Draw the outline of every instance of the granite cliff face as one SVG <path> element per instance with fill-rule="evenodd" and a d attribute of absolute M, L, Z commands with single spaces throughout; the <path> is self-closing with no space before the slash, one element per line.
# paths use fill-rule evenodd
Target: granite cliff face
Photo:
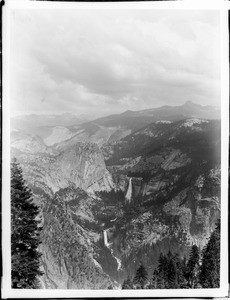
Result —
<path fill-rule="evenodd" d="M 16 155 L 22 164 L 26 179 L 33 188 L 44 188 L 50 196 L 62 188 L 65 188 L 72 185 L 89 191 L 100 190 L 111 190 L 113 187 L 112 177 L 106 168 L 103 156 L 100 150 L 96 144 L 84 143 L 79 142 L 65 150 L 59 153 L 51 148 L 44 147 L 50 150 L 40 154 L 40 151 L 32 153 L 23 152 L 24 148 L 22 146 L 20 152 L 14 148 L 15 143 L 13 141 L 12 146 L 12 155 Z M 24 141 L 22 140 L 22 145 Z"/>
<path fill-rule="evenodd" d="M 105 289 L 112 285 L 109 275 L 104 272 L 101 266 L 97 261 L 97 254 L 98 250 L 96 244 L 100 239 L 104 248 L 102 227 L 95 218 L 92 211 L 92 207 L 97 199 L 89 196 L 94 195 L 97 190 L 104 191 L 110 191 L 114 185 L 111 175 L 106 168 L 102 153 L 96 144 L 86 143 L 78 143 L 59 153 L 51 147 L 44 147 L 50 151 L 41 152 L 39 147 L 37 151 L 24 152 L 23 140 L 16 144 L 12 139 L 12 155 L 17 157 L 24 171 L 24 177 L 33 191 L 35 200 L 40 206 L 42 210 L 41 217 L 43 221 L 42 242 L 40 249 L 43 255 L 41 263 L 44 274 L 41 278 L 41 283 L 43 288 L 96 289 Z M 17 144 L 17 148 L 13 147 Z M 32 149 L 33 143 L 30 148 Z"/>
<path fill-rule="evenodd" d="M 80 289 L 107 289 L 112 283 L 110 277 L 104 272 L 101 266 L 97 261 L 96 252 L 94 248 L 96 243 L 101 237 L 100 230 L 96 221 L 90 210 L 93 200 L 82 189 L 69 188 L 64 189 L 60 189 L 54 196 L 49 203 L 46 204 L 43 210 L 44 222 L 42 236 L 42 241 L 41 250 L 43 254 L 42 259 L 42 267 L 44 274 L 41 279 L 44 288 Z"/>
<path fill-rule="evenodd" d="M 220 121 L 193 118 L 179 121 L 157 121 L 121 138 L 108 140 L 107 133 L 101 150 L 97 144 L 89 142 L 77 142 L 72 138 L 67 142 L 60 142 L 49 147 L 40 141 L 40 137 L 24 144 L 22 139 L 31 140 L 25 134 L 19 139 L 12 138 L 12 155 L 17 157 L 22 166 L 25 178 L 33 191 L 35 200 L 39 203 L 42 209 L 43 226 L 41 250 L 43 254 L 42 259 L 42 267 L 45 275 L 40 279 L 44 288 L 96 288 L 105 289 L 110 287 L 117 288 L 128 274 L 133 274 L 141 261 L 147 266 L 150 273 L 157 262 L 160 252 L 177 251 L 180 256 L 188 255 L 188 248 L 195 243 L 202 249 L 205 245 L 220 215 Z"/>

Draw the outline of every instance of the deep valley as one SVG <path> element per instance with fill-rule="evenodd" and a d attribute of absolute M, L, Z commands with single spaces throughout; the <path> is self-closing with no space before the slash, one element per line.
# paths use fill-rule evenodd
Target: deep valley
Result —
<path fill-rule="evenodd" d="M 44 274 L 40 279 L 42 288 L 61 289 L 118 289 L 128 276 L 133 277 L 141 262 L 145 267 L 150 277 L 157 266 L 160 253 L 177 252 L 180 258 L 188 258 L 191 246 L 195 245 L 202 251 L 215 228 L 217 221 L 220 217 L 220 183 L 221 177 L 220 162 L 221 128 L 219 113 L 216 108 L 200 106 L 187 101 L 182 107 L 167 107 L 136 112 L 128 111 L 120 115 L 115 115 L 91 121 L 74 123 L 72 119 L 61 124 L 45 124 L 50 130 L 30 127 L 30 132 L 18 123 L 12 128 L 11 139 L 11 156 L 17 158 L 23 170 L 23 174 L 34 195 L 34 201 L 40 206 L 43 229 L 40 250 L 43 254 L 41 258 L 41 267 Z"/>

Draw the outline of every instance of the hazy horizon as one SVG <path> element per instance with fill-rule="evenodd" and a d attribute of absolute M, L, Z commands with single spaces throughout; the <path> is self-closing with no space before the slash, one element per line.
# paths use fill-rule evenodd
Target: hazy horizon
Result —
<path fill-rule="evenodd" d="M 14 10 L 11 14 L 10 49 L 11 115 L 26 114 L 61 114 L 67 112 L 77 115 L 87 115 L 96 118 L 108 115 L 121 113 L 127 110 L 140 110 L 160 107 L 166 105 L 177 106 L 189 101 L 203 105 L 220 106 L 220 82 L 219 15 L 217 11 L 180 10 L 123 10 L 119 9 L 93 10 L 45 10 Z"/>
<path fill-rule="evenodd" d="M 90 118 L 88 119 L 94 118 L 94 119 L 111 115 L 113 114 L 109 114 L 99 115 L 95 117 L 95 114 L 94 116 L 89 114 L 77 114 L 73 112 L 64 111 L 62 112 L 57 113 L 47 112 L 39 112 L 41 113 L 33 112 L 27 112 L 22 113 L 18 112 L 18 114 L 12 115 L 11 116 L 12 118 L 17 117 L 29 115 L 46 116 L 60 116 L 66 114 L 74 115 L 75 116 L 81 118 Z M 204 105 L 196 103 L 192 101 L 186 101 L 180 105 L 179 106 L 182 106 L 189 102 L 190 102 L 196 105 L 200 105 L 204 107 L 209 105 Z M 134 110 L 126 109 L 128 110 L 124 110 L 118 113 L 113 113 L 116 114 L 121 114 L 126 112 L 127 111 L 133 111 L 131 112 L 142 111 L 140 110 Z M 147 108 L 147 110 L 150 109 L 157 109 L 162 107 L 165 105 L 161 105 L 163 106 L 151 107 Z M 221 108 L 220 105 L 211 105 L 212 106 L 219 109 Z M 175 107 L 179 105 L 167 105 L 173 107 Z"/>

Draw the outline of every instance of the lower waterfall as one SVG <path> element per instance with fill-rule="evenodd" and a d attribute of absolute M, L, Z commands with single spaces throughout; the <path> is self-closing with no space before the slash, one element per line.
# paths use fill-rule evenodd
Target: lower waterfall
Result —
<path fill-rule="evenodd" d="M 111 253 L 114 258 L 116 259 L 117 263 L 117 270 L 121 270 L 122 269 L 122 265 L 121 260 L 114 255 L 113 250 L 114 249 L 111 249 Z"/>
<path fill-rule="evenodd" d="M 107 229 L 103 231 L 104 241 L 104 245 L 110 250 L 111 254 L 115 259 L 117 263 L 117 270 L 121 270 L 122 268 L 121 260 L 114 255 L 114 253 L 113 249 L 110 248 L 110 245 L 113 243 L 109 243 L 108 240 L 107 231 L 110 229 Z"/>
<path fill-rule="evenodd" d="M 132 197 L 132 176 L 129 180 L 129 184 L 125 198 L 130 202 Z"/>

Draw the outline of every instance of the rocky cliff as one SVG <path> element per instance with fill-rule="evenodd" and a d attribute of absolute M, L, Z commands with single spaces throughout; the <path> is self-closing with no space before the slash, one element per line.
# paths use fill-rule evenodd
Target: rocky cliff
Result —
<path fill-rule="evenodd" d="M 103 252 L 104 247 L 103 236 L 103 229 L 94 216 L 92 212 L 92 208 L 98 200 L 88 195 L 95 195 L 96 190 L 105 191 L 110 191 L 114 185 L 111 175 L 106 168 L 103 156 L 99 148 L 96 144 L 79 142 L 64 151 L 58 152 L 53 147 L 36 147 L 33 138 L 26 148 L 23 140 L 29 141 L 27 137 L 23 135 L 23 139 L 19 143 L 12 138 L 12 156 L 16 156 L 22 166 L 25 178 L 34 194 L 34 199 L 40 206 L 42 210 L 41 217 L 43 221 L 42 242 L 40 249 L 42 253 L 42 267 L 44 274 L 40 280 L 43 288 L 102 289 L 108 288 L 111 284 L 116 285 L 114 280 L 109 277 L 97 261 L 98 252 Z M 100 239 L 100 247 L 96 245 Z M 111 252 L 106 255 L 111 258 Z"/>
<path fill-rule="evenodd" d="M 42 267 L 44 274 L 41 279 L 44 288 L 80 289 L 107 289 L 112 283 L 110 277 L 104 272 L 101 266 L 97 261 L 96 251 L 94 250 L 95 244 L 101 237 L 101 232 L 99 227 L 91 212 L 91 207 L 93 200 L 82 190 L 78 188 L 68 188 L 64 189 L 60 189 L 49 202 L 45 204 L 43 211 L 44 221 L 42 235 L 42 244 L 40 249 L 43 254 L 42 259 Z"/>
<path fill-rule="evenodd" d="M 59 153 L 51 148 L 44 147 L 44 149 L 50 149 L 40 154 L 40 149 L 36 152 L 31 153 L 24 152 L 24 146 L 15 149 L 15 143 L 13 140 L 12 147 L 12 155 L 16 155 L 21 163 L 22 163 L 25 177 L 29 183 L 34 188 L 46 188 L 46 193 L 49 189 L 49 195 L 53 194 L 62 188 L 65 188 L 71 185 L 82 188 L 84 190 L 92 191 L 101 190 L 111 190 L 113 187 L 112 177 L 106 168 L 103 156 L 100 150 L 96 144 L 78 142 L 74 145 Z M 23 146 L 24 139 L 22 143 Z"/>
<path fill-rule="evenodd" d="M 115 143 L 109 145 L 103 149 L 107 159 L 108 168 L 113 176 L 114 182 L 125 195 L 130 191 L 130 178 L 132 178 L 132 198 L 122 206 L 122 214 L 117 214 L 116 224 L 111 228 L 110 233 L 114 242 L 114 249 L 127 272 L 132 274 L 141 260 L 149 269 L 149 273 L 156 264 L 160 252 L 177 251 L 181 257 L 188 255 L 188 248 L 195 243 L 201 250 L 205 245 L 220 215 L 220 122 L 200 119 L 188 119 L 188 120 L 170 123 L 166 122 L 156 122 Z M 109 201 L 110 194 L 105 201 Z"/>

